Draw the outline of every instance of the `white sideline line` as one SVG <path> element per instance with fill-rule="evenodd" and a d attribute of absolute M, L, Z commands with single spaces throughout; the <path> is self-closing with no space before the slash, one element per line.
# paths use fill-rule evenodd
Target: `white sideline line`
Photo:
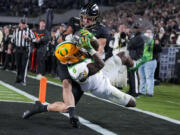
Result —
<path fill-rule="evenodd" d="M 162 119 L 173 123 L 178 124 L 180 125 L 180 121 L 175 119 L 169 118 L 169 117 L 158 114 L 152 112 L 141 110 L 143 109 L 133 108 L 129 107 L 127 108 L 115 103 L 111 102 L 111 101 L 99 98 L 89 93 L 85 93 L 85 95 L 95 98 L 96 98 L 103 101 L 113 104 L 118 105 L 116 106 L 120 106 L 127 109 L 143 113 L 150 115 L 154 117 Z M 49 81 L 47 81 L 48 83 L 53 85 L 63 87 L 61 86 L 63 85 L 59 84 Z M 34 78 L 32 79 L 40 80 L 36 78 L 36 77 L 28 75 L 29 78 Z"/>
<path fill-rule="evenodd" d="M 99 133 L 105 135 L 117 135 L 117 134 L 104 128 L 103 128 L 100 126 L 96 124 L 94 124 L 87 120 L 81 117 L 79 117 L 80 123 Z M 7 87 L 7 88 L 12 89 L 12 90 L 17 92 L 18 93 L 23 95 L 35 101 L 39 99 L 38 98 L 23 91 L 17 88 L 15 88 L 15 87 L 8 84 L 4 82 L 0 81 L 0 85 L 1 84 Z M 62 113 L 60 113 L 67 117 L 69 117 L 68 114 Z M 48 102 L 45 103 L 48 104 Z"/>

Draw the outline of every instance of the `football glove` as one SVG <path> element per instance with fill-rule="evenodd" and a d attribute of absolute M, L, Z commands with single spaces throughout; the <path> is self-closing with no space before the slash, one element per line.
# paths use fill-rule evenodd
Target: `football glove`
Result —
<path fill-rule="evenodd" d="M 84 48 L 90 55 L 94 55 L 96 52 L 92 46 L 90 42 L 90 39 L 86 36 L 82 36 L 80 39 L 80 44 L 78 45 L 80 48 Z"/>
<path fill-rule="evenodd" d="M 94 37 L 94 35 L 87 30 L 83 29 L 81 29 L 80 32 L 81 35 L 84 36 L 88 37 L 89 39 L 93 39 Z"/>

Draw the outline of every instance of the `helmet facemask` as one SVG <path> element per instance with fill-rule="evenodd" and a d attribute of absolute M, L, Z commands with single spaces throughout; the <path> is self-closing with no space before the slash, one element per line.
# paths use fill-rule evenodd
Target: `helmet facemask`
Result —
<path fill-rule="evenodd" d="M 80 22 L 81 28 L 87 29 L 93 26 L 97 23 L 97 16 L 90 16 L 81 14 L 80 17 Z"/>
<path fill-rule="evenodd" d="M 97 23 L 97 19 L 98 19 L 100 13 L 99 12 L 99 7 L 96 5 L 98 4 L 90 3 L 86 5 L 81 9 L 80 18 L 80 22 L 81 28 L 87 29 L 93 26 Z"/>

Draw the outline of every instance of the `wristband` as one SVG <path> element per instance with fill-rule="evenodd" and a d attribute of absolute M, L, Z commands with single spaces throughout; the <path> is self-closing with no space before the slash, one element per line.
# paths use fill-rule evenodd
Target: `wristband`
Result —
<path fill-rule="evenodd" d="M 92 56 L 96 53 L 98 53 L 94 50 L 96 49 L 91 48 L 93 49 L 91 49 L 88 51 L 91 56 Z"/>

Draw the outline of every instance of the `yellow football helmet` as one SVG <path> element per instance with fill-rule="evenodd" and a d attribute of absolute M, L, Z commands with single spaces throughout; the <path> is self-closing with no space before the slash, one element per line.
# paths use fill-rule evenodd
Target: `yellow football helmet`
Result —
<path fill-rule="evenodd" d="M 56 47 L 55 54 L 56 58 L 63 64 L 73 64 L 81 61 L 85 59 L 86 55 L 86 54 L 79 49 L 81 48 L 77 46 L 73 43 L 68 41 L 65 41 L 61 43 Z"/>

